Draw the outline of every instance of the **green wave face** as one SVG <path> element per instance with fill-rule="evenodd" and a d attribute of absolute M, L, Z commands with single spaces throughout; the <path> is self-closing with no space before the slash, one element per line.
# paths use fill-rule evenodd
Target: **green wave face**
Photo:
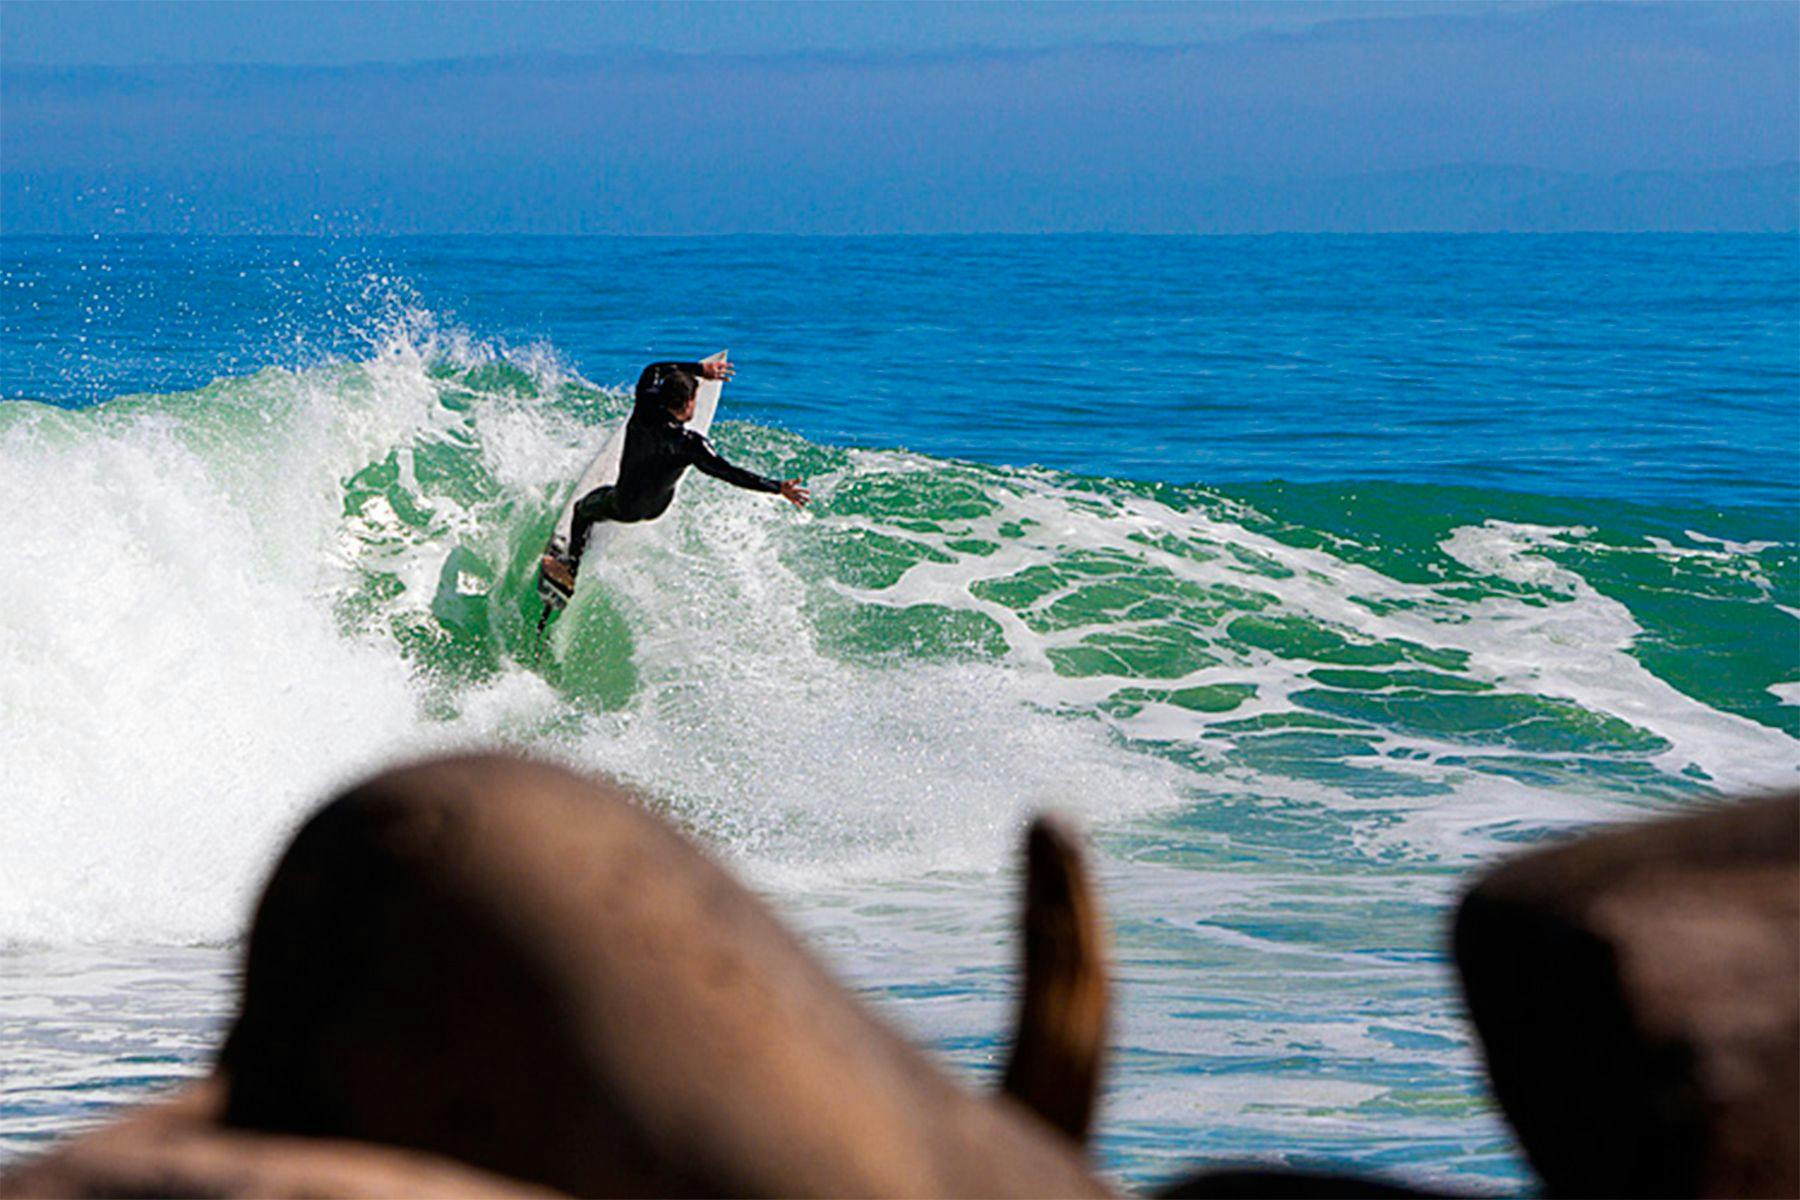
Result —
<path fill-rule="evenodd" d="M 1795 549 L 1772 514 L 1667 513 L 1525 496 L 1406 486 L 1260 487 L 1225 493 L 1013 472 L 866 453 L 840 469 L 823 533 L 794 532 L 785 561 L 813 583 L 820 635 L 841 654 L 992 656 L 1039 675 L 1043 702 L 1107 724 L 1119 737 L 1180 763 L 1212 789 L 1276 790 L 1319 785 L 1358 799 L 1448 796 L 1484 778 L 1671 801 L 1716 786 L 1739 788 L 1786 777 L 1795 759 Z"/>
<path fill-rule="evenodd" d="M 618 712 L 649 701 L 644 689 L 669 682 L 637 635 L 667 647 L 693 624 L 732 631 L 716 665 L 755 658 L 768 637 L 783 637 L 780 652 L 891 673 L 930 664 L 982 663 L 1029 680 L 1033 703 L 1172 763 L 1205 788 L 1318 786 L 1356 798 L 1443 796 L 1479 777 L 1664 799 L 1777 778 L 1792 767 L 1800 712 L 1792 702 L 1800 566 L 1779 514 L 1662 511 L 1567 499 L 1403 485 L 1247 487 L 1227 492 L 1132 483 L 819 446 L 782 432 L 725 422 L 716 437 L 728 455 L 813 479 L 820 501 L 807 518 L 696 476 L 670 519 L 626 533 L 545 645 L 535 639 L 534 558 L 571 478 L 622 410 L 619 397 L 503 363 L 429 368 L 431 423 L 342 479 L 344 529 L 356 567 L 337 604 L 345 627 L 387 631 L 431 683 L 429 704 L 448 715 L 464 687 L 526 663 L 581 708 Z M 493 432 L 512 420 L 536 432 L 543 469 L 522 480 L 497 465 Z M 440 564 L 429 589 L 415 583 L 428 562 Z"/>
<path fill-rule="evenodd" d="M 800 818 L 784 808 L 746 831 L 718 789 L 774 768 L 761 745 L 740 768 L 738 727 L 864 746 L 882 730 L 821 725 L 820 705 L 878 726 L 952 678 L 990 743 L 1012 722 L 1112 754 L 1145 794 L 1239 803 L 1285 802 L 1385 817 L 1361 824 L 1367 854 L 1405 854 L 1450 835 L 1418 814 L 1457 811 L 1474 797 L 1545 793 L 1607 804 L 1660 804 L 1792 778 L 1800 745 L 1796 647 L 1800 567 L 1788 517 L 1768 512 L 1666 511 L 1571 499 L 1405 485 L 1174 487 L 818 445 L 781 431 L 724 421 L 714 435 L 724 454 L 766 471 L 809 477 L 818 499 L 808 513 L 692 475 L 666 519 L 622 532 L 542 638 L 534 562 L 574 479 L 624 411 L 624 398 L 538 364 L 426 354 L 402 347 L 368 362 L 222 381 L 193 393 L 122 399 L 80 414 L 15 403 L 0 413 L 0 437 L 76 453 L 95 438 L 151 439 L 178 447 L 216 489 L 215 515 L 247 533 L 232 551 L 326 606 L 338 635 L 403 660 L 421 721 L 464 726 L 499 687 L 548 687 L 557 700 L 486 728 L 489 737 L 566 747 L 605 728 L 617 767 L 693 804 L 690 819 L 776 846 Z M 1513 840 L 1558 823 L 1554 803 L 1526 821 L 1504 803 L 1496 819 L 1459 815 L 1454 833 Z M 632 727 L 660 729 L 661 749 L 631 738 Z M 900 738 L 959 737 L 914 727 Z"/>

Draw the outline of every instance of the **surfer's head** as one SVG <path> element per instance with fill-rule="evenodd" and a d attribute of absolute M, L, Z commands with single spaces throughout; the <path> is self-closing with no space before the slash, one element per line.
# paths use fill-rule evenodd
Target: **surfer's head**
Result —
<path fill-rule="evenodd" d="M 653 403 L 666 410 L 673 420 L 684 423 L 693 416 L 698 388 L 698 379 L 688 371 L 677 367 L 663 367 L 647 381 L 641 380 L 637 398 L 640 403 Z"/>

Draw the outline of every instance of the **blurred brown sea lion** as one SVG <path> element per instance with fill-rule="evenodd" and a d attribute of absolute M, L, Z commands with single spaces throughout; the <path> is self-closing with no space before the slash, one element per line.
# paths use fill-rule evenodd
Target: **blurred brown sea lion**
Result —
<path fill-rule="evenodd" d="M 1800 791 L 1606 830 L 1505 862 L 1478 879 L 1459 909 L 1455 929 L 1456 958 L 1496 1095 L 1552 1196 L 1800 1196 Z"/>
<path fill-rule="evenodd" d="M 433 1155 L 373 1143 L 258 1132 L 226 1127 L 220 1121 L 225 1099 L 225 1082 L 217 1076 L 190 1084 L 165 1099 L 133 1108 L 119 1119 L 64 1144 L 55 1151 L 0 1176 L 0 1197 L 263 1197 L 278 1200 L 378 1200 L 383 1197 L 427 1196 L 450 1200 L 524 1200 L 556 1193 Z"/>
<path fill-rule="evenodd" d="M 759 900 L 620 789 L 545 765 L 486 755 L 439 761 L 382 774 L 322 809 L 295 838 L 264 893 L 249 944 L 242 1011 L 224 1052 L 227 1124 L 413 1147 L 581 1195 L 1106 1195 L 1072 1143 L 1013 1100 L 978 1096 L 955 1085 L 830 978 Z M 1104 1014 L 1070 1027 L 1093 1044 L 1056 1050 L 1057 1034 L 1026 1033 L 1020 1047 L 1068 1062 L 1097 1061 Z M 1089 1095 L 1071 1099 L 1039 1084 L 1027 1095 L 1066 1114 L 1091 1108 L 1095 1071 L 1063 1072 Z M 1062 1011 L 1044 998 L 1024 1004 L 1027 1013 Z"/>
<path fill-rule="evenodd" d="M 216 1075 L 0 1176 L 0 1196 L 757 1195 L 1108 1195 L 1081 1156 L 1098 1092 L 1109 1013 L 1103 926 L 1076 837 L 1052 819 L 1029 833 L 1019 1025 L 999 1098 L 960 1089 L 836 984 L 754 896 L 621 788 L 508 756 L 446 759 L 382 774 L 327 805 L 298 834 L 267 885 L 250 939 L 242 1008 Z M 1456 955 L 1497 1090 L 1552 1194 L 1791 1195 L 1800 1175 L 1800 797 L 1791 795 L 1597 833 L 1500 864 L 1477 881 L 1458 912 Z M 1408 1186 L 1343 1174 L 1324 1169 L 1221 1165 L 1169 1182 L 1163 1196 L 1424 1196 Z"/>

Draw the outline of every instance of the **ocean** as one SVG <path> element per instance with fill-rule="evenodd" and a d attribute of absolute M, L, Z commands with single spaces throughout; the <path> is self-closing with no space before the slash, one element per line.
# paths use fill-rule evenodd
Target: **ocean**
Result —
<path fill-rule="evenodd" d="M 286 837 L 331 790 L 387 763 L 457 747 L 502 745 L 629 780 L 758 889 L 875 1008 L 971 1085 L 992 1086 L 1005 1056 L 1016 972 L 1020 835 L 1032 812 L 1063 810 L 1089 831 L 1113 937 L 1117 1014 L 1096 1162 L 1133 1187 L 1209 1162 L 1323 1163 L 1470 1190 L 1519 1191 L 1530 1175 L 1489 1097 L 1446 951 L 1447 918 L 1481 864 L 1594 825 L 1695 808 L 1800 776 L 1800 240 L 1781 235 L 1247 237 L 34 239 L 0 241 L 0 899 L 0 1160 L 24 1154 L 208 1065 L 230 1011 L 247 911 Z M 728 348 L 737 364 L 713 437 L 729 459 L 813 486 L 807 512 L 692 475 L 666 519 L 623 536 L 544 646 L 531 569 L 556 512 L 649 361 Z"/>

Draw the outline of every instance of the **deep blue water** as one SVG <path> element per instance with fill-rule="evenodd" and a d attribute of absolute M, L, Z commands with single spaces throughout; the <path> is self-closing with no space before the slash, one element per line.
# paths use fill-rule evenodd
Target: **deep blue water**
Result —
<path fill-rule="evenodd" d="M 1397 480 L 1670 504 L 1792 506 L 1800 492 L 1800 239 L 1780 235 L 776 238 L 64 239 L 9 238 L 5 241 L 0 394 L 87 405 L 126 392 L 187 390 L 217 377 L 365 353 L 399 308 L 414 307 L 482 339 L 550 347 L 588 380 L 626 382 L 647 358 L 730 347 L 742 366 L 732 411 L 827 443 L 911 448 L 937 455 L 1169 482 Z"/>

